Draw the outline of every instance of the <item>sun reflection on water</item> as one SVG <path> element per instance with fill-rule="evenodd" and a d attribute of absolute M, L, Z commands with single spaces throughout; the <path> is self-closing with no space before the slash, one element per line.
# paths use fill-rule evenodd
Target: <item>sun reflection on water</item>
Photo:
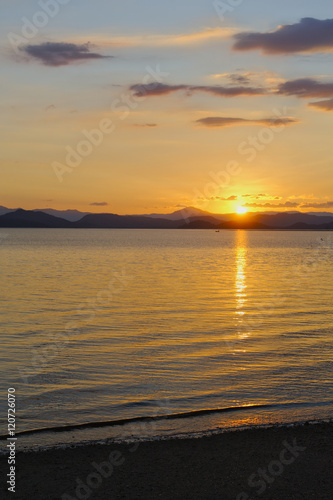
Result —
<path fill-rule="evenodd" d="M 244 324 L 245 308 L 247 300 L 247 294 L 246 290 L 247 288 L 246 275 L 247 253 L 247 235 L 246 231 L 237 231 L 236 236 L 236 263 L 235 286 L 236 309 L 235 313 L 238 329 L 238 336 L 240 340 L 248 337 L 248 333 L 244 332 Z"/>

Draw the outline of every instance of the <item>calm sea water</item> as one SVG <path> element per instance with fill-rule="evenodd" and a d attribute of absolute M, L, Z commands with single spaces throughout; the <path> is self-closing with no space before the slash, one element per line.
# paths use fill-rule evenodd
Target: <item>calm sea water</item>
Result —
<path fill-rule="evenodd" d="M 333 239 L 331 232 L 236 231 L 164 230 L 127 230 L 7 229 L 1 232 L 1 372 L 1 433 L 6 434 L 6 389 L 14 386 L 17 397 L 17 432 L 43 428 L 74 426 L 69 433 L 21 435 L 20 441 L 27 446 L 113 437 L 178 435 L 191 433 L 212 432 L 228 427 L 329 418 L 333 417 L 332 368 Z M 189 413 L 187 418 L 102 427 L 98 423 L 137 417 L 176 414 Z M 196 416 L 195 410 L 234 408 L 240 410 Z M 96 422 L 96 429 L 76 430 L 75 425 Z M 268 405 L 258 409 L 254 405 Z"/>

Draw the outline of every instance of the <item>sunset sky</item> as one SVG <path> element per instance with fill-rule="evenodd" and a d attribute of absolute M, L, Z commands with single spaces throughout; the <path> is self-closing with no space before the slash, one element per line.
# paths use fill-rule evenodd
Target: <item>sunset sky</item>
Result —
<path fill-rule="evenodd" d="M 74 209 L 85 211 L 125 213 L 167 213 L 185 206 L 193 206 L 213 212 L 233 212 L 243 205 L 251 211 L 274 210 L 333 211 L 332 140 L 333 101 L 333 13 L 331 1 L 277 0 L 208 0 L 98 0 L 91 2 L 80 0 L 1 0 L 1 132 L 2 144 L 0 160 L 2 175 L 0 204 L 8 207 Z"/>

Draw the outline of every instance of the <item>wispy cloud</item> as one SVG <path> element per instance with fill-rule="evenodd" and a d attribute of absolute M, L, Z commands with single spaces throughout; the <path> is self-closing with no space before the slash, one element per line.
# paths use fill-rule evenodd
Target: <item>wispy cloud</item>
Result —
<path fill-rule="evenodd" d="M 264 54 L 282 54 L 320 51 L 324 52 L 333 50 L 333 19 L 320 20 L 313 18 L 303 18 L 298 23 L 280 26 L 274 31 L 264 33 L 258 32 L 244 32 L 236 34 L 233 49 L 237 51 L 262 50 Z"/>
<path fill-rule="evenodd" d="M 161 83 L 153 82 L 149 84 L 135 84 L 130 86 L 130 90 L 134 93 L 135 96 L 139 97 L 148 96 L 146 97 L 152 96 L 156 96 L 167 95 L 171 93 L 186 89 L 189 87 L 185 85 L 169 85 Z"/>
<path fill-rule="evenodd" d="M 333 206 L 333 201 L 328 201 L 326 202 L 321 203 L 317 203 L 311 202 L 313 203 L 308 203 L 302 204 L 301 208 L 316 208 L 325 209 L 332 208 Z"/>
<path fill-rule="evenodd" d="M 210 75 L 211 78 L 218 79 L 224 81 L 228 84 L 245 86 L 246 85 L 250 85 L 253 87 L 264 87 L 270 88 L 277 85 L 285 80 L 277 73 L 268 70 L 259 72 L 249 71 L 236 70 L 235 72 L 229 73 L 221 73 Z"/>
<path fill-rule="evenodd" d="M 239 198 L 238 197 L 237 195 L 232 195 L 226 198 L 224 197 L 218 197 L 220 196 L 213 197 L 214 200 L 225 201 L 235 201 Z"/>
<path fill-rule="evenodd" d="M 195 122 L 207 128 L 216 128 L 236 126 L 240 126 L 257 125 L 273 127 L 274 126 L 289 125 L 293 124 L 298 123 L 298 120 L 291 118 L 278 118 L 256 119 L 257 120 L 231 117 L 207 117 L 196 120 Z"/>
<path fill-rule="evenodd" d="M 209 28 L 197 32 L 174 34 L 146 34 L 138 35 L 110 36 L 106 35 L 102 36 L 99 34 L 89 36 L 90 40 L 97 45 L 101 47 L 115 47 L 119 48 L 134 47 L 155 47 L 188 46 L 202 44 L 229 38 L 236 32 L 235 28 L 223 28 L 220 27 L 216 28 Z"/>
<path fill-rule="evenodd" d="M 275 204 L 267 202 L 268 203 L 247 203 L 243 204 L 244 207 L 251 208 L 295 208 L 299 206 L 299 204 L 300 203 L 287 201 L 288 202 Z"/>
<path fill-rule="evenodd" d="M 275 200 L 279 200 L 282 198 L 279 196 L 270 196 L 266 194 L 262 193 L 258 193 L 260 194 L 250 194 L 242 195 L 242 198 L 250 198 L 259 200 L 260 199 Z"/>
<path fill-rule="evenodd" d="M 88 205 L 92 206 L 96 206 L 98 207 L 107 206 L 110 204 L 106 202 L 93 202 Z"/>
<path fill-rule="evenodd" d="M 333 99 L 328 99 L 330 100 L 325 100 L 313 102 L 308 104 L 311 107 L 317 108 L 321 110 L 326 111 L 328 112 L 333 111 Z"/>
<path fill-rule="evenodd" d="M 135 84 L 129 87 L 136 97 L 140 97 L 147 96 L 145 97 L 167 95 L 182 90 L 186 91 L 187 95 L 197 92 L 205 92 L 216 96 L 223 97 L 252 96 L 266 95 L 267 91 L 263 88 L 258 87 L 236 86 L 232 87 L 220 86 L 197 86 L 181 84 L 179 85 L 172 85 L 154 82 L 149 84 Z"/>
<path fill-rule="evenodd" d="M 111 58 L 113 56 L 105 56 L 95 52 L 91 52 L 91 47 L 90 42 L 79 45 L 72 43 L 66 43 L 62 42 L 58 43 L 54 42 L 47 42 L 39 44 L 23 46 L 19 49 L 33 60 L 37 60 L 43 64 L 43 65 L 56 67 L 84 61 L 107 58 Z"/>
<path fill-rule="evenodd" d="M 139 124 L 141 123 L 138 123 L 130 125 L 133 127 L 140 128 L 154 128 L 158 126 L 158 124 L 156 123 L 145 123 Z"/>

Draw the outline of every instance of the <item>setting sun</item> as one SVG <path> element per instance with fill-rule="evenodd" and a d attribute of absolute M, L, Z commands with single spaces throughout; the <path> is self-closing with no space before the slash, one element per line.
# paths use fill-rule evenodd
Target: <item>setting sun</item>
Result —
<path fill-rule="evenodd" d="M 243 214 L 247 213 L 247 209 L 244 207 L 238 207 L 236 211 L 237 214 Z"/>

